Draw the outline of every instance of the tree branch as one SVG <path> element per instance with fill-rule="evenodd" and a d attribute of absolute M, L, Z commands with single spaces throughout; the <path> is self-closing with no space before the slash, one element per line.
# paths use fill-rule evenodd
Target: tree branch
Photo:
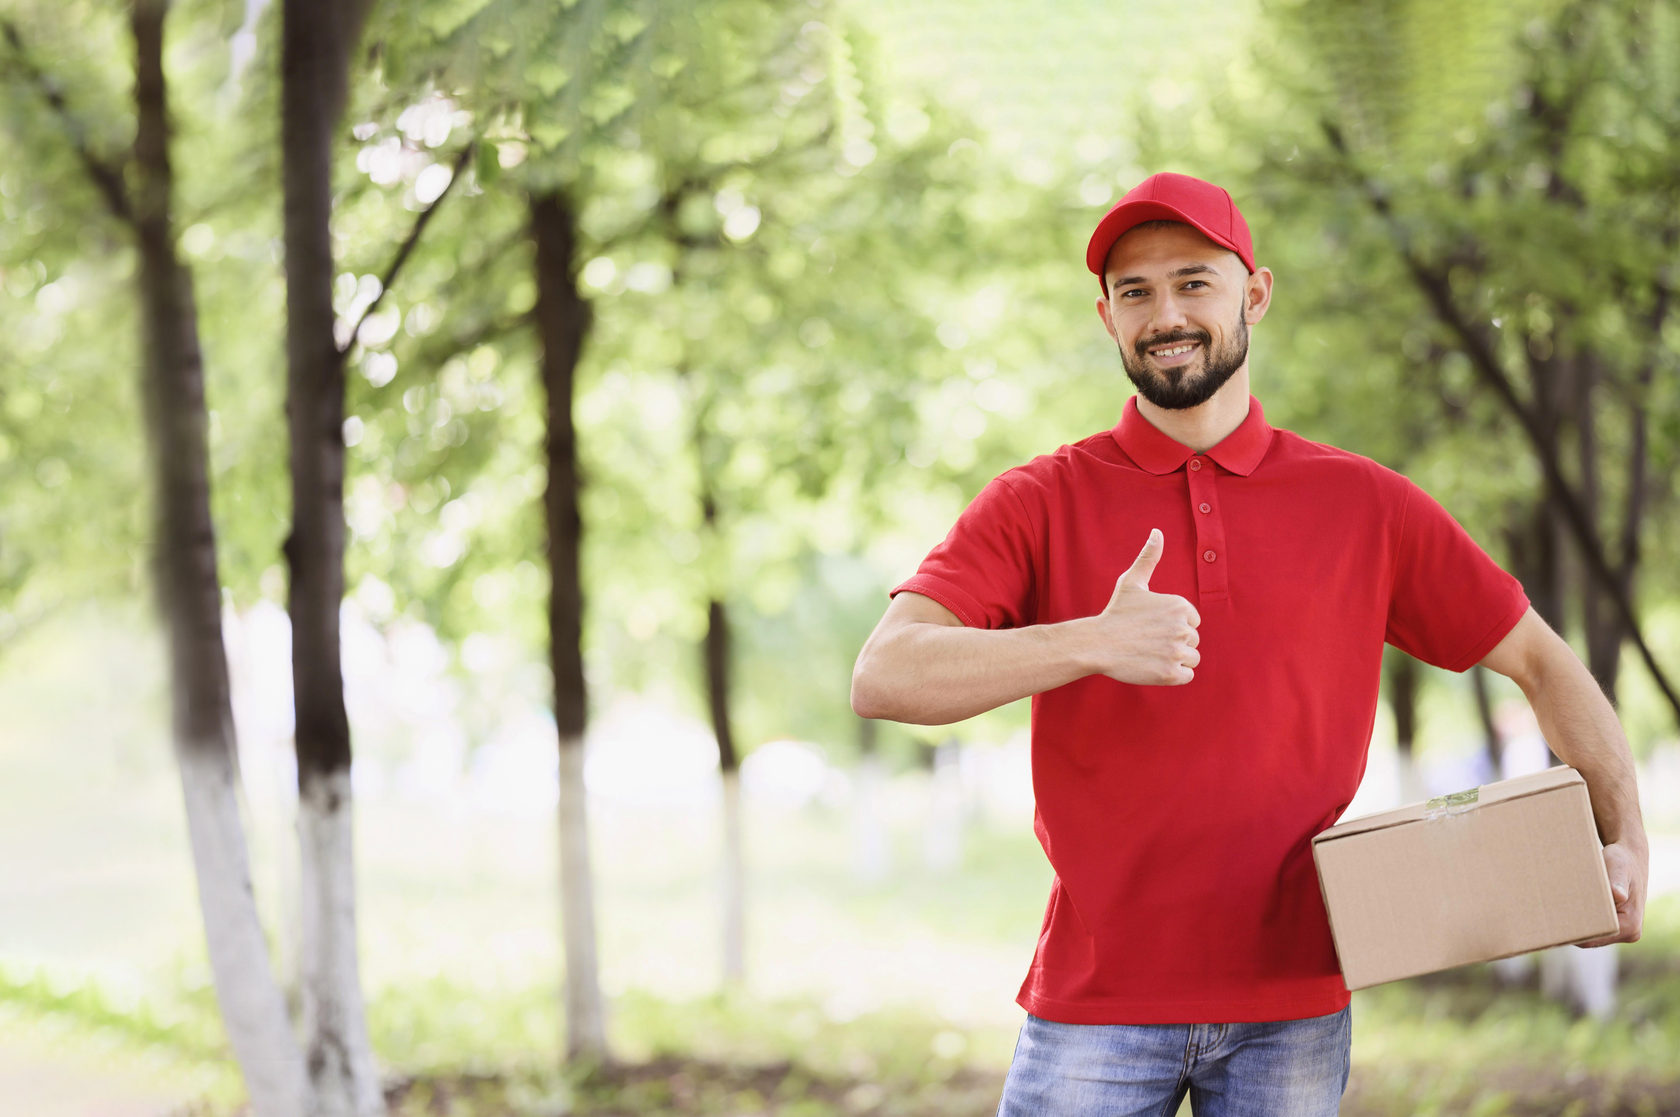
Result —
<path fill-rule="evenodd" d="M 66 138 L 111 213 L 124 223 L 133 224 L 134 216 L 123 181 L 123 163 L 106 160 L 93 152 L 87 141 L 85 130 L 70 108 L 56 82 L 37 66 L 29 56 L 16 24 L 11 19 L 0 19 L 0 36 L 5 39 L 17 66 L 37 89 L 62 124 Z"/>
<path fill-rule="evenodd" d="M 413 226 L 381 279 L 381 287 L 375 297 L 363 311 L 345 342 L 339 349 L 340 355 L 347 354 L 354 345 L 364 324 L 382 301 L 415 248 L 437 208 L 449 194 L 463 173 L 477 146 L 477 139 L 467 142 L 459 154 L 452 169 L 452 177 L 438 196 L 418 214 Z"/>
<path fill-rule="evenodd" d="M 418 365 L 436 369 L 455 357 L 468 353 L 483 345 L 511 335 L 528 325 L 529 313 L 498 318 L 486 319 L 470 330 L 440 339 L 438 345 L 418 348 L 402 361 L 403 368 Z"/>

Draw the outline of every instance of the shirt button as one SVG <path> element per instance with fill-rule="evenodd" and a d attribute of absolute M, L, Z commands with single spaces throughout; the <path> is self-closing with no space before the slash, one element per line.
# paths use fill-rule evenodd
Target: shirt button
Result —
<path fill-rule="evenodd" d="M 1204 502 L 1199 505 L 1199 511 L 1204 514 L 1207 514 L 1211 512 L 1211 504 Z"/>
<path fill-rule="evenodd" d="M 1206 562 L 1211 563 L 1216 561 L 1217 556 L 1216 552 L 1210 549 L 1203 552 L 1203 557 Z"/>
<path fill-rule="evenodd" d="M 1192 458 L 1189 462 L 1189 468 L 1193 471 L 1199 471 L 1202 467 L 1202 461 L 1198 458 Z"/>

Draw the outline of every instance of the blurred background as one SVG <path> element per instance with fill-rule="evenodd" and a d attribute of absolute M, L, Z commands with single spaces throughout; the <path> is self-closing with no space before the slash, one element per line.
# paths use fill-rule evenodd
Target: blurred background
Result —
<path fill-rule="evenodd" d="M 411 0 L 405 3 L 9 0 L 0 16 L 0 1095 L 17 1114 L 221 1117 L 256 1095 L 251 1068 L 308 1058 L 318 1112 L 538 1114 L 989 1114 L 995 1106 L 1051 873 L 1033 837 L 1025 704 L 939 730 L 859 721 L 847 707 L 852 659 L 898 583 L 992 475 L 1115 423 L 1130 389 L 1094 314 L 1082 246 L 1104 208 L 1149 172 L 1178 169 L 1230 187 L 1278 284 L 1272 311 L 1253 339 L 1254 384 L 1272 423 L 1372 456 L 1421 482 L 1514 574 L 1615 699 L 1639 762 L 1654 868 L 1645 940 L 1607 952 L 1560 951 L 1359 992 L 1348 1114 L 1680 1114 L 1680 593 L 1674 480 L 1680 441 L 1680 4 L 1672 0 L 1185 0 L 1173 6 L 1058 0 Z M 1519 694 L 1501 678 L 1439 673 L 1393 653 L 1357 815 L 1551 763 Z M 247 928 L 247 949 L 214 964 L 205 929 Z"/>

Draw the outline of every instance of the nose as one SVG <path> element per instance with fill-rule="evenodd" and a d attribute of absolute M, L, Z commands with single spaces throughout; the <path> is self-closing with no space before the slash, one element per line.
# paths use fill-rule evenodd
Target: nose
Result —
<path fill-rule="evenodd" d="M 1170 292 L 1161 292 L 1153 302 L 1152 311 L 1148 325 L 1148 336 L 1156 336 L 1187 327 L 1188 321 L 1177 298 Z"/>

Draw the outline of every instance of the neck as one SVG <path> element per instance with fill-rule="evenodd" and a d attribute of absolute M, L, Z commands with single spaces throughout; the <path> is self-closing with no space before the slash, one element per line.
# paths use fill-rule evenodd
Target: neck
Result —
<path fill-rule="evenodd" d="M 1137 397 L 1138 411 L 1151 425 L 1174 440 L 1198 453 L 1204 452 L 1222 441 L 1240 426 L 1248 415 L 1250 399 L 1248 370 L 1245 363 L 1208 401 L 1194 408 L 1174 410 L 1160 408 L 1141 396 Z"/>

